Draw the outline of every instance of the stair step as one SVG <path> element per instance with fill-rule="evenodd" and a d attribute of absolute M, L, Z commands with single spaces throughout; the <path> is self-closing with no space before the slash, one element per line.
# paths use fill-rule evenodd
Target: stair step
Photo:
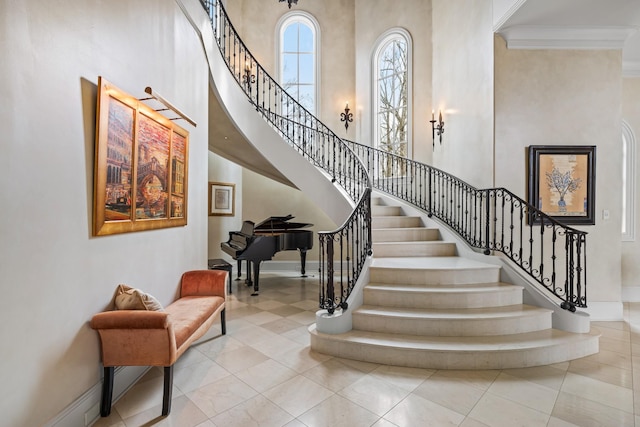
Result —
<path fill-rule="evenodd" d="M 445 309 L 493 307 L 518 304 L 522 304 L 523 292 L 523 287 L 505 283 L 473 284 L 450 286 L 407 286 L 395 284 L 370 283 L 365 286 L 363 296 L 365 304 L 394 307 L 421 308 L 441 308 Z"/>
<path fill-rule="evenodd" d="M 451 242 L 437 241 L 417 241 L 413 242 L 373 242 L 373 256 L 378 258 L 383 257 L 413 257 L 436 256 L 455 256 L 457 252 L 455 243 Z"/>
<path fill-rule="evenodd" d="M 404 215 L 404 212 L 400 206 L 372 205 L 372 216 L 400 216 Z"/>
<path fill-rule="evenodd" d="M 311 336 L 311 346 L 316 351 L 337 357 L 397 366 L 438 369 L 500 369 L 519 368 L 553 364 L 587 356 L 598 352 L 599 333 L 578 334 L 552 329 L 521 334 L 473 337 L 431 337 L 373 332 L 354 330 L 341 334 L 325 334 L 317 331 L 314 324 L 309 329 Z"/>
<path fill-rule="evenodd" d="M 445 285 L 480 283 L 491 283 L 499 281 L 500 267 L 460 257 L 416 257 L 406 258 L 373 258 L 370 268 L 370 282 L 391 283 L 410 285 Z"/>
<path fill-rule="evenodd" d="M 417 216 L 377 216 L 372 218 L 372 229 L 383 228 L 397 228 L 416 227 L 420 227 L 424 225 L 421 217 Z"/>
<path fill-rule="evenodd" d="M 439 336 L 481 336 L 508 335 L 536 331 L 551 328 L 551 310 L 521 304 L 501 307 L 470 309 L 427 309 L 386 307 L 363 305 L 353 312 L 353 328 L 358 330 L 401 334 Z"/>
<path fill-rule="evenodd" d="M 372 229 L 372 238 L 373 242 L 396 242 L 419 241 L 436 241 L 440 239 L 440 233 L 437 228 L 421 227 L 408 227 L 404 228 L 380 228 Z"/>

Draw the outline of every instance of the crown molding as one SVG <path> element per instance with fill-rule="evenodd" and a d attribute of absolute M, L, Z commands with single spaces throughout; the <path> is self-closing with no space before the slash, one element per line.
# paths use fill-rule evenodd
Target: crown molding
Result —
<path fill-rule="evenodd" d="M 626 40 L 639 29 L 634 26 L 606 27 L 536 26 L 523 25 L 507 27 L 497 32 L 506 40 L 508 49 L 622 49 Z"/>

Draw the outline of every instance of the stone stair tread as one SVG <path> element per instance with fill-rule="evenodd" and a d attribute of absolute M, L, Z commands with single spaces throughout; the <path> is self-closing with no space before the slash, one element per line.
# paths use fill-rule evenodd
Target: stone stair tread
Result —
<path fill-rule="evenodd" d="M 553 329 L 507 335 L 481 336 L 456 336 L 452 337 L 442 336 L 426 336 L 353 330 L 339 334 L 326 334 L 317 332 L 314 324 L 308 331 L 329 340 L 340 341 L 347 343 L 393 348 L 443 352 L 460 352 L 464 353 L 483 352 L 504 352 L 551 347 L 559 345 L 567 345 L 599 337 L 599 333 L 595 331 L 583 334 L 574 333 Z"/>
<path fill-rule="evenodd" d="M 514 305 L 494 307 L 472 308 L 439 309 L 431 308 L 418 308 L 379 306 L 364 305 L 355 310 L 353 314 L 358 314 L 419 319 L 444 320 L 477 320 L 492 319 L 538 315 L 551 313 L 552 310 L 522 304 Z"/>
<path fill-rule="evenodd" d="M 491 292 L 509 290 L 517 291 L 525 289 L 523 286 L 515 285 L 508 283 L 499 282 L 493 283 L 479 283 L 447 286 L 445 285 L 401 285 L 382 283 L 375 283 L 371 282 L 366 285 L 365 289 L 369 288 L 373 290 L 406 292 L 419 293 L 461 293 L 459 294 Z"/>
<path fill-rule="evenodd" d="M 501 269 L 496 265 L 481 262 L 457 256 L 443 256 L 441 257 L 396 257 L 374 258 L 371 264 L 371 268 L 405 269 L 431 270 L 454 270 L 477 269 Z"/>

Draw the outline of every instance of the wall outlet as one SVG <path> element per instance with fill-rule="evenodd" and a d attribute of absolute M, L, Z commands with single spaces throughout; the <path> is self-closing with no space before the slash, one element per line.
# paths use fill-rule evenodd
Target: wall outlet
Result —
<path fill-rule="evenodd" d="M 610 218 L 610 214 L 609 210 L 606 210 L 606 209 L 602 211 L 602 216 L 603 220 L 608 220 Z"/>

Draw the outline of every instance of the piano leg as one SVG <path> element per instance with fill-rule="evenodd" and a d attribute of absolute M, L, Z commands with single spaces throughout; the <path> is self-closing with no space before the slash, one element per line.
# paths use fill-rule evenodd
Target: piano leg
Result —
<path fill-rule="evenodd" d="M 307 250 L 305 249 L 299 249 L 301 262 L 301 277 L 307 277 L 305 270 L 306 260 L 306 254 Z"/>
<path fill-rule="evenodd" d="M 253 285 L 254 287 L 254 292 L 250 295 L 255 296 L 259 295 L 259 281 L 260 265 L 261 261 L 254 261 L 253 263 L 254 277 Z"/>
<path fill-rule="evenodd" d="M 251 286 L 253 284 L 252 277 L 251 265 L 251 261 L 247 260 L 246 263 L 246 271 L 247 269 L 245 283 L 247 286 Z"/>
<path fill-rule="evenodd" d="M 238 281 L 241 280 L 241 272 L 242 260 L 237 260 L 237 269 L 238 267 L 237 278 L 234 280 Z"/>

